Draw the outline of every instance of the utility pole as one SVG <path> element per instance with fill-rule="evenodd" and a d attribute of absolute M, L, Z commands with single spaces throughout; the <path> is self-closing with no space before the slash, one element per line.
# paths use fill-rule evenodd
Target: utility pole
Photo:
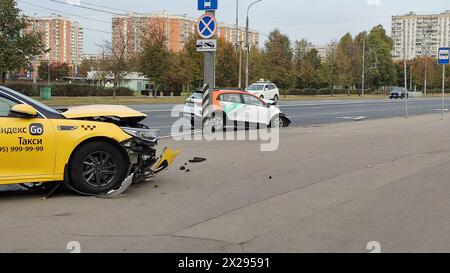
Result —
<path fill-rule="evenodd" d="M 410 83 L 409 87 L 412 92 L 413 90 L 413 65 L 411 61 L 410 66 Z"/>
<path fill-rule="evenodd" d="M 238 86 L 240 90 L 242 87 L 242 41 L 239 41 L 239 86 Z"/>
<path fill-rule="evenodd" d="M 210 97 L 212 103 L 212 101 L 213 91 L 215 87 L 215 67 L 216 53 L 217 52 L 214 51 L 210 52 L 204 52 L 204 76 L 205 84 L 208 84 L 210 88 Z M 215 11 L 213 10 L 208 10 L 204 13 L 206 14 L 210 14 L 214 16 L 215 18 Z"/>
<path fill-rule="evenodd" d="M 361 95 L 364 96 L 365 90 L 365 56 L 366 38 L 366 32 L 363 32 L 363 54 L 362 59 L 363 57 L 362 64 L 362 90 Z"/>
<path fill-rule="evenodd" d="M 446 65 L 443 65 L 442 80 L 442 106 L 441 115 L 443 119 L 445 108 L 444 110 L 445 104 L 445 73 L 446 75 L 445 71 Z"/>
<path fill-rule="evenodd" d="M 405 93 L 406 91 L 405 98 L 405 118 L 408 119 L 408 95 L 407 76 L 407 44 L 406 37 L 407 39 L 406 30 L 406 21 L 404 18 L 403 23 L 403 31 L 404 49 L 404 79 Z"/>
<path fill-rule="evenodd" d="M 249 6 L 247 10 L 246 25 L 246 83 L 245 87 L 246 89 L 249 85 L 249 63 L 250 53 L 249 34 L 249 13 L 250 9 L 253 5 L 262 1 L 263 0 L 258 0 L 253 2 L 249 5 Z"/>
<path fill-rule="evenodd" d="M 237 51 L 239 55 L 239 63 L 238 88 L 241 89 L 242 87 L 242 45 L 241 36 L 239 32 L 239 0 L 236 0 L 236 39 Z"/>
<path fill-rule="evenodd" d="M 37 70 L 37 60 L 36 56 L 34 57 L 33 58 L 33 63 L 32 61 L 33 71 L 33 85 L 36 85 L 37 83 L 37 75 L 36 75 L 38 71 Z M 38 21 L 37 19 L 37 15 L 38 14 L 34 13 L 33 22 L 33 30 L 36 34 L 37 30 L 37 25 Z"/>

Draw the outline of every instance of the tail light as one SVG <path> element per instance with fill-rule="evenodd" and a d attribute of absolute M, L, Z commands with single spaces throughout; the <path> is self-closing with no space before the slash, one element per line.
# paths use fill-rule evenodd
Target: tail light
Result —
<path fill-rule="evenodd" d="M 202 107 L 202 101 L 198 101 L 194 103 L 199 107 Z"/>

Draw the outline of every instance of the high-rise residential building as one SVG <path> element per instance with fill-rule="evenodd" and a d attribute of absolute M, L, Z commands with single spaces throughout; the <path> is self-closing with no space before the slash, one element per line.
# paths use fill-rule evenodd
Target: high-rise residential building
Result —
<path fill-rule="evenodd" d="M 83 56 L 83 46 L 84 40 L 83 29 L 78 22 L 59 16 L 53 16 L 49 17 L 41 17 L 37 18 L 29 17 L 28 31 L 36 31 L 41 33 L 45 49 L 50 49 L 41 56 L 39 61 L 48 61 L 51 63 L 65 63 L 71 66 L 76 66 L 80 64 Z"/>
<path fill-rule="evenodd" d="M 450 11 L 444 12 L 446 13 L 426 15 L 418 15 L 414 13 L 410 13 L 405 15 L 397 16 L 392 16 L 392 38 L 394 42 L 393 57 L 395 59 L 404 59 L 405 55 L 404 45 L 406 44 L 406 59 L 413 59 L 422 56 L 427 56 L 436 57 L 437 53 L 439 47 L 450 46 Z"/>
<path fill-rule="evenodd" d="M 131 14 L 124 16 L 114 16 L 112 20 L 112 44 L 114 49 L 118 49 L 122 45 L 127 44 L 126 49 L 127 53 L 132 54 L 138 52 L 141 48 L 142 42 L 144 41 L 146 32 L 152 29 L 158 29 L 165 37 L 168 49 L 174 52 L 178 52 L 182 50 L 189 37 L 196 32 L 197 23 L 197 19 L 186 17 L 188 16 L 175 16 L 165 12 L 150 14 Z M 219 36 L 234 44 L 237 43 L 236 38 L 241 42 L 245 41 L 245 28 L 238 28 L 236 36 L 236 26 L 219 23 Z M 259 33 L 255 31 L 249 31 L 249 42 L 250 46 L 258 46 L 259 40 Z"/>

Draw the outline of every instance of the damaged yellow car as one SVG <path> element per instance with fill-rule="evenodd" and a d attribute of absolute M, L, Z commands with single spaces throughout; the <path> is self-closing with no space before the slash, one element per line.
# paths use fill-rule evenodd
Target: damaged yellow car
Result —
<path fill-rule="evenodd" d="M 15 184 L 30 184 L 60 181 L 78 193 L 88 195 L 116 195 L 125 191 L 132 183 L 144 180 L 164 170 L 172 164 L 179 152 L 165 149 L 161 157 L 156 156 L 158 140 L 157 132 L 140 123 L 148 116 L 125 106 L 109 106 L 105 105 L 83 106 L 55 110 L 11 89 L 0 87 L 0 185 Z"/>

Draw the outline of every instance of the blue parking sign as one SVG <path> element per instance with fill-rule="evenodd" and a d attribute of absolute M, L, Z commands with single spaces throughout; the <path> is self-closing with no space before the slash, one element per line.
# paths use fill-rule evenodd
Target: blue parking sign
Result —
<path fill-rule="evenodd" d="M 218 8 L 218 0 L 198 0 L 198 10 L 202 11 L 209 10 L 217 10 Z"/>
<path fill-rule="evenodd" d="M 442 65 L 450 64 L 450 48 L 446 47 L 442 47 L 444 48 L 439 48 L 438 57 L 438 64 L 444 64 Z"/>

